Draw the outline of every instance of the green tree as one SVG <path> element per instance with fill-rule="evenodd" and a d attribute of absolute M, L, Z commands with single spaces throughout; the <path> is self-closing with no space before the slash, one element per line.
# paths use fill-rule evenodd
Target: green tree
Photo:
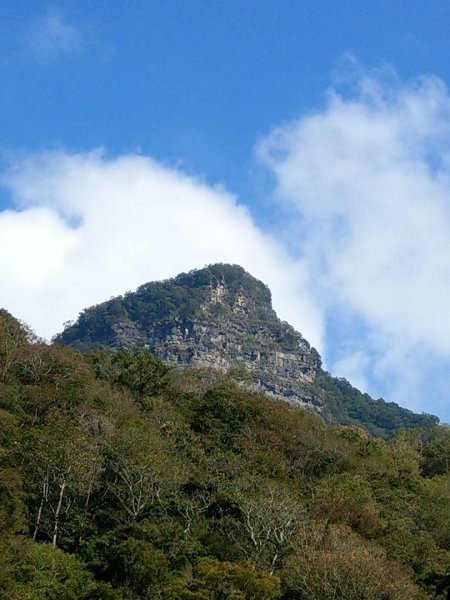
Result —
<path fill-rule="evenodd" d="M 138 520 L 154 503 L 160 506 L 177 492 L 186 476 L 182 468 L 182 464 L 168 448 L 163 439 L 154 428 L 147 423 L 129 422 L 119 430 L 112 440 L 109 450 L 109 489 L 129 518 Z"/>
<path fill-rule="evenodd" d="M 13 564 L 9 568 L 9 580 L 3 580 L 3 598 L 10 600 L 89 600 L 103 597 L 97 594 L 98 589 L 92 575 L 75 556 L 68 554 L 48 544 L 37 544 L 33 542 L 28 542 L 20 545 L 13 556 Z"/>
<path fill-rule="evenodd" d="M 361 534 L 368 536 L 373 535 L 381 526 L 379 515 L 379 509 L 374 499 L 370 485 L 355 475 L 348 473 L 337 475 L 332 475 L 321 479 L 315 490 L 313 512 L 320 518 L 326 518 L 335 523 L 342 523 L 350 526 Z"/>
<path fill-rule="evenodd" d="M 422 466 L 423 472 L 427 475 L 446 474 L 450 474 L 450 426 L 446 425 L 442 425 L 433 429 L 430 433 L 427 440 L 424 445 L 422 451 L 422 456 L 423 462 Z"/>
<path fill-rule="evenodd" d="M 171 585 L 166 588 L 164 597 L 168 600 L 274 600 L 281 596 L 279 578 L 257 570 L 248 564 L 242 563 L 219 562 L 214 560 L 204 560 L 199 563 L 191 576 L 180 577 Z"/>
<path fill-rule="evenodd" d="M 259 479 L 249 478 L 236 486 L 233 494 L 233 498 L 240 512 L 240 525 L 245 534 L 247 544 L 239 544 L 246 557 L 259 566 L 267 568 L 272 574 L 279 562 L 287 545 L 291 542 L 297 531 L 302 517 L 305 511 L 303 506 L 281 485 Z"/>
<path fill-rule="evenodd" d="M 130 538 L 121 542 L 114 547 L 114 552 L 115 578 L 117 582 L 132 590 L 141 598 L 147 600 L 155 600 L 162 597 L 162 590 L 167 582 L 169 574 L 167 560 L 163 552 L 157 549 L 149 541 Z"/>
<path fill-rule="evenodd" d="M 66 531 L 75 512 L 86 508 L 89 496 L 98 482 L 98 476 L 101 470 L 101 458 L 98 447 L 77 427 L 63 417 L 53 423 L 30 431 L 24 440 L 21 450 L 22 459 L 25 463 L 26 481 L 34 515 L 33 520 L 33 539 L 46 538 L 56 547 L 60 537 L 61 521 L 63 516 Z"/>
<path fill-rule="evenodd" d="M 341 597 L 347 600 L 411 600 L 423 598 L 418 588 L 410 582 L 407 571 L 402 571 L 393 561 L 388 561 L 382 549 L 374 544 L 364 540 L 345 526 L 314 523 L 308 523 L 305 527 L 298 541 L 297 551 L 286 560 L 282 574 L 284 584 L 291 594 L 296 593 L 298 598 L 305 600 L 334 600 Z"/>

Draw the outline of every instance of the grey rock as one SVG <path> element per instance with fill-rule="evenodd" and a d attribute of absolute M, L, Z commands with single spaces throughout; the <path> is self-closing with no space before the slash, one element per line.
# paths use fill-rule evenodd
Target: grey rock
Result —
<path fill-rule="evenodd" d="M 146 284 L 135 292 L 87 310 L 76 323 L 64 331 L 56 340 L 77 347 L 101 345 L 114 349 L 145 349 L 176 368 L 190 367 L 210 367 L 223 371 L 236 371 L 242 373 L 242 384 L 255 391 L 259 391 L 312 409 L 319 413 L 323 413 L 323 404 L 313 385 L 320 366 L 320 356 L 292 326 L 278 318 L 272 307 L 270 291 L 265 285 L 248 274 L 241 267 L 226 265 L 214 265 L 203 270 L 180 275 L 176 278 L 159 284 Z M 83 320 L 103 319 L 107 324 L 87 337 Z M 173 307 L 170 314 L 165 310 L 155 316 L 155 304 L 159 302 L 158 289 L 166 295 L 165 303 Z M 138 299 L 140 303 L 139 319 L 135 307 Z M 152 317 L 147 317 L 146 308 Z"/>

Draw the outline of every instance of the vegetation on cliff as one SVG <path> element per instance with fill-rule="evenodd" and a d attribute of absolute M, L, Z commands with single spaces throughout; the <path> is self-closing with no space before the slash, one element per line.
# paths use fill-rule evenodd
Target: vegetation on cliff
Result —
<path fill-rule="evenodd" d="M 179 275 L 173 279 L 145 284 L 137 290 L 84 310 L 75 323 L 69 323 L 63 332 L 54 339 L 57 343 L 66 344 L 78 350 L 89 351 L 99 347 L 116 349 L 146 349 L 168 363 L 178 365 L 208 365 L 247 372 L 244 379 L 256 388 L 312 407 L 332 422 L 347 425 L 361 425 L 377 436 L 386 437 L 399 428 L 431 428 L 440 421 L 434 416 L 416 414 L 395 404 L 373 399 L 354 388 L 346 380 L 332 377 L 321 369 L 321 357 L 293 327 L 279 320 L 272 308 L 270 289 L 237 265 L 217 264 Z"/>
<path fill-rule="evenodd" d="M 183 273 L 172 279 L 148 283 L 141 286 L 134 292 L 129 292 L 98 305 L 84 310 L 75 323 L 70 323 L 61 334 L 56 337 L 56 342 L 74 346 L 77 350 L 87 351 L 99 346 L 113 346 L 117 335 L 114 326 L 118 323 L 137 323 L 141 332 L 153 328 L 155 324 L 171 324 L 201 316 L 201 307 L 207 299 L 210 288 L 222 283 L 231 291 L 230 297 L 242 289 L 254 302 L 255 306 L 270 306 L 271 296 L 269 288 L 237 265 L 217 264 L 203 269 Z M 121 339 L 120 344 L 127 344 L 127 339 Z M 135 340 L 131 339 L 129 344 L 134 345 Z"/>
<path fill-rule="evenodd" d="M 375 438 L 359 427 L 330 425 L 307 411 L 238 387 L 228 375 L 208 369 L 175 373 L 147 352 L 99 350 L 85 357 L 67 347 L 41 345 L 7 313 L 0 312 L 0 550 L 2 558 L 0 597 L 10 600 L 134 599 L 199 600 L 257 599 L 308 600 L 342 598 L 349 600 L 407 600 L 446 597 L 446 571 L 450 562 L 450 429 L 445 426 L 401 432 L 387 440 Z"/>

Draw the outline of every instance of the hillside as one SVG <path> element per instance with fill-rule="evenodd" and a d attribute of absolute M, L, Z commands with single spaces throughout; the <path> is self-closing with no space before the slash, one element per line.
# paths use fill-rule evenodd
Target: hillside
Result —
<path fill-rule="evenodd" d="M 326 425 L 322 418 L 295 405 L 244 389 L 215 369 L 189 369 L 177 374 L 147 352 L 97 350 L 90 355 L 81 355 L 66 347 L 40 344 L 8 314 L 0 310 L 0 550 L 2 558 L 0 597 L 9 600 L 236 600 L 335 600 L 423 600 L 446 597 L 448 585 L 445 574 L 450 562 L 450 428 L 441 426 L 401 433 L 387 441 L 373 438 L 361 428 Z"/>
<path fill-rule="evenodd" d="M 178 275 L 174 279 L 142 285 L 137 290 L 87 309 L 54 340 L 59 344 L 64 344 L 85 352 L 96 348 L 145 350 L 158 357 L 166 364 L 178 367 L 211 367 L 233 374 L 252 391 L 261 391 L 294 404 L 310 408 L 332 422 L 363 425 L 373 434 L 384 436 L 399 428 L 431 427 L 439 421 L 436 417 L 429 415 L 417 415 L 392 403 L 374 400 L 340 379 L 333 378 L 322 370 L 320 356 L 292 326 L 278 318 L 272 307 L 270 289 L 237 265 L 216 264 L 205 268 Z"/>

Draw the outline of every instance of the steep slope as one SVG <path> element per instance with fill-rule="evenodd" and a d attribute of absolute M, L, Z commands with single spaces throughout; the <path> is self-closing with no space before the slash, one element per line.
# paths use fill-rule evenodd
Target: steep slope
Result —
<path fill-rule="evenodd" d="M 279 319 L 272 307 L 270 289 L 238 266 L 218 264 L 162 282 L 154 282 L 143 285 L 137 291 L 85 310 L 76 323 L 69 326 L 55 339 L 57 343 L 66 344 L 83 351 L 102 346 L 118 350 L 144 348 L 172 366 L 187 365 L 198 367 L 210 367 L 226 371 L 239 370 L 252 389 L 265 392 L 297 404 L 312 406 L 322 413 L 322 401 L 313 384 L 320 365 L 320 359 L 317 353 L 293 327 Z"/>
<path fill-rule="evenodd" d="M 250 389 L 264 392 L 296 404 L 312 408 L 328 420 L 344 424 L 360 424 L 376 435 L 387 435 L 399 428 L 433 427 L 439 420 L 430 415 L 418 415 L 395 404 L 373 399 L 354 388 L 345 380 L 332 377 L 322 370 L 319 355 L 293 327 L 279 319 L 272 307 L 270 288 L 236 265 L 218 264 L 179 275 L 173 279 L 145 284 L 137 290 L 84 310 L 75 323 L 70 324 L 55 339 L 56 343 L 68 345 L 84 353 L 100 346 L 115 350 L 126 349 L 145 349 L 173 367 L 210 367 L 226 371 L 234 371 Z"/>

